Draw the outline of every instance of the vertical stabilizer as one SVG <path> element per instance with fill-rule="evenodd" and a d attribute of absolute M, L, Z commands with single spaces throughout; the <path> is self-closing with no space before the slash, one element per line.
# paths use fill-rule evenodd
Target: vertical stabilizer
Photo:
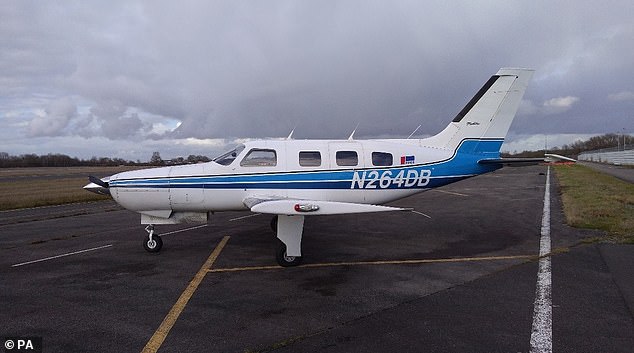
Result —
<path fill-rule="evenodd" d="M 529 81 L 534 71 L 533 69 L 502 68 L 486 82 L 483 86 L 457 115 L 447 127 L 437 135 L 421 141 L 422 144 L 442 148 L 455 149 L 466 139 L 496 140 L 503 141 L 514 118 Z M 471 144 L 473 150 L 477 148 L 478 144 Z"/>

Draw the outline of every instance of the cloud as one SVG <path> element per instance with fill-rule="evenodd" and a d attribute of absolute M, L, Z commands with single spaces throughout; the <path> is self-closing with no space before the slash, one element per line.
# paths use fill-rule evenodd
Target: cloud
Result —
<path fill-rule="evenodd" d="M 630 43 L 634 35 L 628 0 L 614 1 L 610 5 L 584 0 L 573 8 L 560 2 L 505 2 L 476 3 L 471 1 L 427 4 L 416 2 L 383 3 L 352 0 L 337 2 L 281 1 L 261 3 L 189 1 L 182 5 L 167 1 L 152 3 L 129 1 L 98 4 L 79 2 L 9 2 L 0 6 L 0 111 L 20 112 L 10 120 L 0 116 L 1 136 L 27 149 L 34 137 L 58 138 L 60 153 L 75 146 L 66 145 L 68 135 L 94 139 L 95 143 L 131 141 L 150 150 L 158 140 L 286 136 L 294 126 L 296 138 L 345 138 L 358 123 L 357 137 L 406 136 L 421 123 L 421 135 L 439 132 L 500 66 L 523 66 L 537 69 L 512 130 L 537 134 L 549 129 L 566 132 L 590 133 L 617 130 L 629 113 L 626 105 L 608 102 L 630 100 L 633 54 Z M 54 101 L 71 99 L 77 112 L 46 113 Z M 578 119 L 582 124 L 550 124 L 554 118 Z M 33 114 L 39 108 L 47 114 Z"/>
<path fill-rule="evenodd" d="M 615 102 L 626 101 L 633 101 L 634 99 L 634 92 L 630 91 L 620 91 L 622 92 L 615 93 L 608 95 L 608 99 L 611 101 L 617 101 Z"/>
<path fill-rule="evenodd" d="M 530 100 L 523 99 L 518 110 L 518 114 L 523 115 L 549 115 L 562 113 L 571 109 L 574 105 L 580 101 L 580 97 L 568 96 L 563 97 L 558 97 L 549 99 L 545 101 L 540 105 L 535 104 Z"/>
<path fill-rule="evenodd" d="M 104 136 L 112 140 L 129 138 L 138 134 L 139 130 L 143 128 L 144 124 L 138 116 L 139 115 L 135 113 L 128 116 L 120 116 L 114 119 L 103 119 L 101 127 Z"/>
<path fill-rule="evenodd" d="M 77 116 L 77 108 L 70 98 L 65 97 L 51 102 L 44 112 L 44 114 L 38 115 L 31 120 L 27 128 L 27 134 L 30 137 L 45 136 L 54 136 L 63 135 L 66 128 L 71 120 L 72 119 Z"/>
<path fill-rule="evenodd" d="M 579 102 L 580 98 L 572 96 L 566 96 L 564 97 L 558 97 L 547 100 L 542 104 L 543 108 L 542 113 L 546 115 L 555 114 L 559 114 L 568 110 L 572 108 L 573 105 Z"/>
<path fill-rule="evenodd" d="M 573 104 L 579 101 L 579 97 L 567 96 L 565 97 L 561 97 L 553 98 L 544 102 L 543 106 L 547 108 L 561 109 L 565 109 L 566 110 L 571 108 Z"/>

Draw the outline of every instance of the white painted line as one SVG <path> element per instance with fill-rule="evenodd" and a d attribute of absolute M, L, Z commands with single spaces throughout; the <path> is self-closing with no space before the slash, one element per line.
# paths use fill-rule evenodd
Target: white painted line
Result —
<path fill-rule="evenodd" d="M 112 244 L 102 246 L 73 252 L 72 252 L 45 258 L 30 261 L 17 264 L 11 265 L 11 267 L 17 267 L 26 265 L 45 261 L 59 258 L 78 254 L 97 250 L 107 248 L 112 246 Z"/>
<path fill-rule="evenodd" d="M 530 342 L 530 353 L 548 353 L 552 352 L 552 289 L 551 266 L 551 259 L 550 255 L 551 249 L 550 226 L 550 167 L 548 167 L 546 178 L 546 183 L 544 197 L 544 202 L 540 243 L 540 255 L 535 302 L 534 306 L 532 330 Z"/>
<path fill-rule="evenodd" d="M 206 224 L 202 224 L 204 225 L 195 226 L 183 229 L 172 231 L 164 233 L 160 233 L 157 235 L 162 236 L 173 234 L 193 230 L 209 226 Z"/>
<path fill-rule="evenodd" d="M 235 218 L 229 219 L 230 222 L 244 219 L 261 215 L 260 213 L 254 213 L 256 214 L 246 215 L 248 216 L 243 216 Z"/>
<path fill-rule="evenodd" d="M 458 196 L 467 197 L 470 196 L 465 194 L 454 192 L 448 191 L 436 189 L 431 190 L 434 191 L 443 193 Z"/>
<path fill-rule="evenodd" d="M 414 210 L 410 211 L 419 215 L 421 215 L 430 219 L 432 218 L 432 217 L 428 215 L 418 211 Z"/>

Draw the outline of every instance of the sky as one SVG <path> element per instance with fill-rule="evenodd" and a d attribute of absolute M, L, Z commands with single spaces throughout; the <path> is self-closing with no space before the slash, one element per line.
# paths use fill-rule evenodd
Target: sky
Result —
<path fill-rule="evenodd" d="M 421 124 L 416 136 L 431 136 L 444 128 L 488 78 L 501 67 L 528 67 L 536 70 L 502 150 L 513 152 L 551 147 L 605 133 L 634 133 L 634 2 L 630 1 L 359 1 L 22 1 L 0 1 L 0 150 L 14 155 L 60 153 L 81 158 L 110 157 L 147 161 L 156 150 L 165 158 L 198 154 L 213 156 L 246 139 L 286 137 L 294 128 L 293 138 L 346 139 L 357 126 L 355 138 L 405 138 Z"/>

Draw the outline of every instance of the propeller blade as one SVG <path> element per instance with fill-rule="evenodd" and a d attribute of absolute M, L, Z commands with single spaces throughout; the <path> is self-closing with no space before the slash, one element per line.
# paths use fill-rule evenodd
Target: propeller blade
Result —
<path fill-rule="evenodd" d="M 102 181 L 102 180 L 98 178 L 93 176 L 89 176 L 89 181 L 104 188 L 109 188 L 109 186 L 108 182 Z"/>

